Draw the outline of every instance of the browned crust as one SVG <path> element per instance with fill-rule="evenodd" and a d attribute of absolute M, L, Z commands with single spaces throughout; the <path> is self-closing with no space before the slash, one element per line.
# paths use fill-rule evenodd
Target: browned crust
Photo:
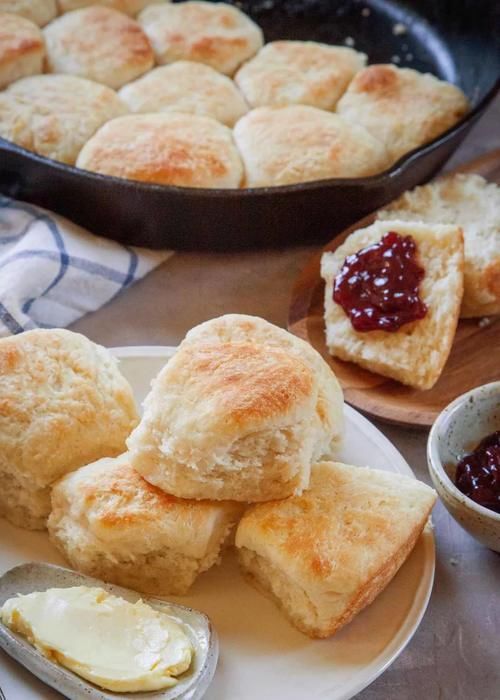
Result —
<path fill-rule="evenodd" d="M 485 286 L 488 291 L 498 299 L 500 305 L 500 250 L 499 252 L 499 257 L 493 260 L 486 268 L 484 272 L 484 276 Z"/>
<path fill-rule="evenodd" d="M 84 60 L 95 52 L 102 58 L 102 51 L 108 42 L 113 51 L 109 57 L 113 65 L 136 66 L 145 70 L 154 66 L 154 54 L 148 39 L 146 35 L 138 23 L 129 17 L 111 8 L 97 5 L 82 8 L 75 11 L 78 15 L 78 24 L 72 14 L 63 15 L 45 29 L 48 39 L 53 39 L 60 44 L 56 52 L 56 58 L 60 58 L 59 54 L 63 50 L 67 51 L 69 56 L 76 56 Z M 50 48 L 47 63 L 51 64 Z"/>
<path fill-rule="evenodd" d="M 330 626 L 325 630 L 302 630 L 312 638 L 325 638 L 334 634 L 347 624 L 366 607 L 386 588 L 413 550 L 424 528 L 431 510 L 429 509 L 424 520 L 413 529 L 404 545 L 383 565 L 363 587 L 359 589 L 340 618 L 333 620 Z"/>
<path fill-rule="evenodd" d="M 44 52 L 44 43 L 42 34 L 38 27 L 27 19 L 7 13 L 0 12 L 0 66 L 11 64 L 17 60 L 31 54 L 38 54 L 42 55 Z"/>
<path fill-rule="evenodd" d="M 314 377 L 311 370 L 301 361 L 276 348 L 264 347 L 248 343 L 205 343 L 196 347 L 190 346 L 178 351 L 178 359 L 186 362 L 191 376 L 196 377 L 206 395 L 215 397 L 221 409 L 231 415 L 231 420 L 238 422 L 264 418 L 287 412 L 299 402 L 308 400 L 314 388 Z"/>
<path fill-rule="evenodd" d="M 356 92 L 361 92 L 390 95 L 394 92 L 398 92 L 399 88 L 399 80 L 396 72 L 388 65 L 381 64 L 369 66 L 359 73 L 354 79 L 352 85 L 352 89 Z"/>
<path fill-rule="evenodd" d="M 243 567 L 240 557 L 240 565 L 244 578 L 258 590 L 275 603 L 293 625 L 300 631 L 313 639 L 320 639 L 330 637 L 351 621 L 383 591 L 394 577 L 413 550 L 424 528 L 432 508 L 429 508 L 424 519 L 412 531 L 402 547 L 376 571 L 374 575 L 358 590 L 341 616 L 331 621 L 326 628 L 312 627 L 305 624 L 301 618 L 290 614 L 279 597 L 275 595 L 271 589 L 267 587 L 263 581 L 251 571 Z"/>

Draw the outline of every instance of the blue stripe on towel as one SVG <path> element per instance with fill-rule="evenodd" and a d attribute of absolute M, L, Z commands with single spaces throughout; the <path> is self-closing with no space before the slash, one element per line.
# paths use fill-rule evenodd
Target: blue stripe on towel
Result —
<path fill-rule="evenodd" d="M 33 303 L 40 297 L 44 297 L 48 292 L 56 286 L 66 273 L 69 263 L 69 257 L 66 251 L 62 237 L 56 225 L 52 219 L 45 215 L 41 215 L 38 220 L 46 224 L 52 235 L 59 251 L 60 265 L 58 273 L 44 291 L 37 297 L 31 298 L 24 303 L 22 309 L 24 313 L 28 313 Z"/>
<path fill-rule="evenodd" d="M 10 313 L 4 305 L 0 303 L 0 320 L 8 329 L 11 333 L 15 334 L 24 331 L 24 329 L 16 320 Z"/>
<path fill-rule="evenodd" d="M 138 266 L 138 257 L 134 250 L 133 250 L 128 246 L 124 246 L 130 256 L 129 269 L 128 267 L 127 275 L 123 283 L 123 287 L 127 287 L 134 282 L 134 276 Z"/>
<path fill-rule="evenodd" d="M 68 256 L 68 262 L 69 266 L 77 268 L 90 274 L 96 275 L 118 284 L 123 285 L 128 275 L 103 265 L 86 260 L 82 258 L 72 256 Z M 41 249 L 39 250 L 30 250 L 20 251 L 0 262 L 0 270 L 16 260 L 30 258 L 42 258 L 51 260 L 57 262 L 60 260 L 60 254 L 55 252 Z"/>

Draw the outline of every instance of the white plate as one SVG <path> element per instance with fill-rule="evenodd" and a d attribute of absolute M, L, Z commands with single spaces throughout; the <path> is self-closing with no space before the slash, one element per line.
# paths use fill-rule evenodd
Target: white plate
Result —
<path fill-rule="evenodd" d="M 385 591 L 351 623 L 331 639 L 314 642 L 295 630 L 269 601 L 244 582 L 231 555 L 225 557 L 223 564 L 201 576 L 188 596 L 171 599 L 205 612 L 213 622 L 220 639 L 220 658 L 214 681 L 207 693 L 205 700 L 347 700 L 363 689 L 387 668 L 405 647 L 417 628 L 426 609 L 432 588 L 435 559 L 434 540 L 431 531 L 427 529 L 408 560 Z M 360 466 L 364 465 L 412 476 L 411 469 L 393 445 L 367 420 L 350 407 L 345 406 L 346 434 L 340 460 Z M 64 564 L 44 533 L 23 531 L 0 519 L 0 574 L 18 564 L 32 560 Z M 121 359 L 121 370 L 131 383 L 138 401 L 142 401 L 149 388 L 149 383 L 174 350 L 166 347 L 115 348 L 114 353 Z M 59 696 L 2 653 L 0 657 L 0 685 L 7 700 L 56 700 Z"/>

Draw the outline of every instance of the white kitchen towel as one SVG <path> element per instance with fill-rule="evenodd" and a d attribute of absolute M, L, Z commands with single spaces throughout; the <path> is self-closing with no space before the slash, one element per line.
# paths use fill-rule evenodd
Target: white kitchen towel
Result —
<path fill-rule="evenodd" d="M 100 307 L 147 274 L 171 255 L 172 251 L 155 251 L 123 245 L 92 234 L 62 217 L 32 205 L 0 195 L 0 337 L 34 328 L 65 327 L 84 315 Z"/>

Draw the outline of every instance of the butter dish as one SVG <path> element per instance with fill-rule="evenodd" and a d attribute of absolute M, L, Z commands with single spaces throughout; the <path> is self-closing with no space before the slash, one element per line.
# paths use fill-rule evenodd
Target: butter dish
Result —
<path fill-rule="evenodd" d="M 110 593 L 133 603 L 141 599 L 154 609 L 167 615 L 183 627 L 194 648 L 194 657 L 190 669 L 180 676 L 176 685 L 160 691 L 150 692 L 118 693 L 100 689 L 59 664 L 46 658 L 23 637 L 14 633 L 0 622 L 0 646 L 4 651 L 43 681 L 72 700 L 108 700 L 132 697 L 136 700 L 197 700 L 204 695 L 214 675 L 218 657 L 218 643 L 216 634 L 208 617 L 202 613 L 186 607 L 154 598 L 144 597 L 131 590 L 109 584 L 58 566 L 40 563 L 27 563 L 11 569 L 0 578 L 0 607 L 8 599 L 20 594 L 26 594 L 51 588 L 66 588 L 76 586 L 97 586 Z"/>

